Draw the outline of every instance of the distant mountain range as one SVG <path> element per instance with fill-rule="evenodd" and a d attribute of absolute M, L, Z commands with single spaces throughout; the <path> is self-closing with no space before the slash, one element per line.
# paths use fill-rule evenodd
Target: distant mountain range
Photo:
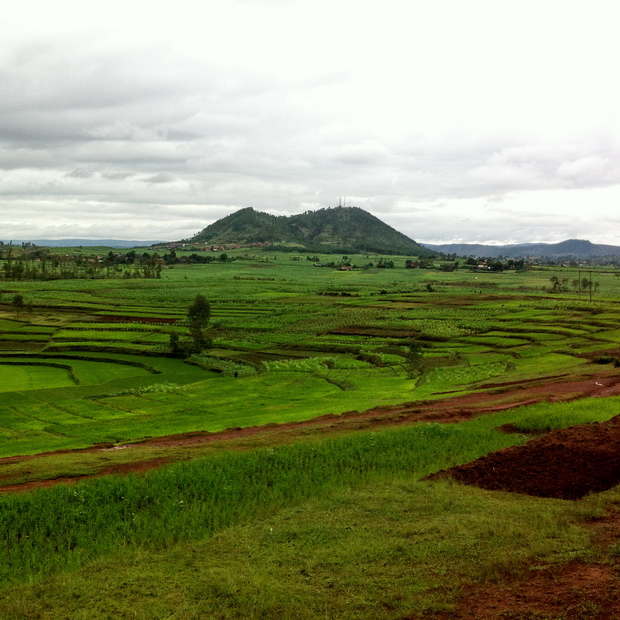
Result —
<path fill-rule="evenodd" d="M 620 256 L 620 246 L 594 244 L 587 240 L 572 239 L 554 244 L 532 243 L 509 245 L 459 244 L 421 244 L 430 249 L 439 252 L 461 256 L 486 257 L 495 258 L 501 255 L 508 258 L 581 258 L 611 256 L 616 255 Z"/>
<path fill-rule="evenodd" d="M 292 216 L 275 216 L 249 208 L 242 209 L 217 221 L 204 229 L 188 241 L 218 245 L 263 243 L 267 242 L 273 246 L 297 247 L 299 251 L 322 252 L 363 253 L 367 252 L 419 256 L 433 256 L 434 252 L 422 246 L 369 213 L 357 207 L 336 207 L 307 212 Z"/>
<path fill-rule="evenodd" d="M 90 247 L 95 246 L 118 248 L 147 247 L 162 242 L 160 241 L 123 240 L 105 239 L 60 239 L 56 240 L 32 239 L 23 242 L 28 242 L 38 246 L 55 247 L 71 247 L 86 246 Z M 12 240 L 11 243 L 16 246 L 22 244 L 23 240 Z M 9 244 L 8 240 L 3 243 Z"/>

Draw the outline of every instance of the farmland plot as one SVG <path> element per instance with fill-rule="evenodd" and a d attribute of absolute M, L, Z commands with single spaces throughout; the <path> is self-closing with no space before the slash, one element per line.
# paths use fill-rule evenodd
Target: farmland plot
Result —
<path fill-rule="evenodd" d="M 186 558 L 181 544 L 198 545 L 203 536 L 247 536 L 248 554 L 260 559 L 265 549 L 282 559 L 295 540 L 304 540 L 289 565 L 301 562 L 306 573 L 294 578 L 294 594 L 264 602 L 263 617 L 305 617 L 300 597 L 307 596 L 310 618 L 330 600 L 342 610 L 356 598 L 360 618 L 401 618 L 414 613 L 446 611 L 465 583 L 522 570 L 533 557 L 583 557 L 585 535 L 568 522 L 579 514 L 594 515 L 601 504 L 585 499 L 582 508 L 565 509 L 558 503 L 536 504 L 530 499 L 498 499 L 443 483 L 432 490 L 417 480 L 423 473 L 465 462 L 497 448 L 526 442 L 528 432 L 612 418 L 620 391 L 617 283 L 612 277 L 594 302 L 547 291 L 550 272 L 478 274 L 405 269 L 396 257 L 397 268 L 340 272 L 265 252 L 265 260 L 177 267 L 163 272 L 162 281 L 80 281 L 45 283 L 11 283 L 34 307 L 18 317 L 7 302 L 0 309 L 0 457 L 13 457 L 65 449 L 86 450 L 0 462 L 0 475 L 10 485 L 42 485 L 87 474 L 138 471 L 144 465 L 193 458 L 190 469 L 162 470 L 161 478 L 104 479 L 99 487 L 67 487 L 43 503 L 55 520 L 70 503 L 68 537 L 57 542 L 44 536 L 18 559 L 16 539 L 4 538 L 4 551 L 13 559 L 3 565 L 5 584 L 48 575 L 140 547 L 146 555 L 165 547 Z M 242 507 L 233 492 L 247 475 L 204 482 L 216 498 L 232 497 L 229 512 L 216 517 L 197 495 L 197 480 L 220 466 L 215 456 L 227 453 L 226 445 L 256 456 L 229 458 L 227 467 L 247 468 L 254 457 L 266 473 Z M 188 339 L 187 307 L 199 293 L 211 301 L 210 349 L 188 359 L 170 357 L 170 334 Z M 349 587 L 339 586 L 328 556 L 356 566 L 354 542 L 346 533 L 361 516 L 351 496 L 369 502 L 364 518 L 378 543 L 364 561 L 365 572 L 377 576 L 373 585 L 351 569 Z M 413 564 L 421 571 L 400 601 L 379 575 Z M 88 501 L 132 516 L 110 531 L 103 516 L 83 518 Z M 464 530 L 449 541 L 431 533 L 452 531 L 463 518 L 478 532 L 482 553 Z M 47 511 L 5 498 L 1 514 L 42 514 Z M 419 530 L 404 531 L 399 541 L 382 539 L 379 531 L 392 531 L 414 515 Z M 249 617 L 249 607 L 235 596 L 227 597 L 231 617 Z M 330 530 L 311 520 L 312 505 L 327 523 L 338 513 L 343 525 Z M 455 575 L 439 596 L 434 590 L 438 573 Z M 269 529 L 257 533 L 253 520 L 259 514 L 271 519 Z M 305 590 L 317 572 L 329 587 Z M 513 532 L 495 549 L 490 532 Z M 427 535 L 430 543 L 423 555 L 411 541 Z M 303 550 L 304 546 L 325 554 L 318 566 Z M 340 556 L 328 543 L 331 535 L 346 543 Z M 255 574 L 272 575 L 272 568 L 256 559 Z M 298 457 L 276 446 L 299 442 Z M 472 569 L 445 559 L 467 557 Z M 380 502 L 368 481 L 386 490 Z M 305 487 L 298 482 L 305 473 L 317 479 Z M 442 505 L 442 513 L 430 517 L 430 505 Z M 94 524 L 102 537 L 80 528 Z M 138 503 L 130 510 L 123 502 L 130 497 Z M 511 435 L 495 429 L 513 424 Z M 367 264 L 368 256 L 357 256 L 355 264 Z M 7 618 L 16 609 L 0 605 Z M 186 615 L 200 617 L 207 608 Z M 217 600 L 212 591 L 203 600 Z"/>

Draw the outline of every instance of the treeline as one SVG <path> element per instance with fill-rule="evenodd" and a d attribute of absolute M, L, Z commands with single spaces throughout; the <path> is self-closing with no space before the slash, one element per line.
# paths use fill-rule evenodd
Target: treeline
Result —
<path fill-rule="evenodd" d="M 222 253 L 218 255 L 212 254 L 201 255 L 194 253 L 187 255 L 178 256 L 176 252 L 173 250 L 163 255 L 162 260 L 166 265 L 185 264 L 206 264 L 214 262 L 230 262 L 236 260 L 236 257 L 232 257 L 225 253 Z"/>
<path fill-rule="evenodd" d="M 600 284 L 596 281 L 593 282 L 590 278 L 584 277 L 580 279 L 576 278 L 571 280 L 568 278 L 563 278 L 561 279 L 556 276 L 553 276 L 549 279 L 552 285 L 548 292 L 557 293 L 569 292 L 571 289 L 578 294 L 589 294 L 598 293 Z"/>
<path fill-rule="evenodd" d="M 69 279 L 143 278 L 161 278 L 163 262 L 156 254 L 150 255 L 146 253 L 138 257 L 134 251 L 123 254 L 110 251 L 107 256 L 95 255 L 91 256 L 54 254 L 48 250 L 40 249 L 29 252 L 23 251 L 18 254 L 11 248 L 5 251 L 0 251 L 0 258 L 3 262 L 0 271 L 0 278 L 5 281 L 27 281 Z"/>

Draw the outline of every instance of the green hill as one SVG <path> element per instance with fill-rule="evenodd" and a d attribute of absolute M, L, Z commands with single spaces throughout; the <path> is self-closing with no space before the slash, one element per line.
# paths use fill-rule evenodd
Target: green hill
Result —
<path fill-rule="evenodd" d="M 433 251 L 423 247 L 405 235 L 399 232 L 371 214 L 357 207 L 336 207 L 307 212 L 292 216 L 275 216 L 249 208 L 245 208 L 215 222 L 189 240 L 191 242 L 201 242 L 211 244 L 243 244 L 267 242 L 275 246 L 285 246 L 315 252 L 362 253 L 369 252 L 425 256 L 435 255 Z"/>

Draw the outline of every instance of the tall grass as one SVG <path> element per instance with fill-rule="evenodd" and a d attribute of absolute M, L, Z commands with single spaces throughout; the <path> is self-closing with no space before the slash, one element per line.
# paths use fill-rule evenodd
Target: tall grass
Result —
<path fill-rule="evenodd" d="M 512 423 L 518 431 L 525 432 L 549 431 L 587 423 L 602 422 L 620 414 L 620 397 L 609 397 L 581 399 L 573 402 L 555 403 L 544 402 L 511 410 L 506 417 L 506 423 Z M 497 415 L 492 417 L 498 424 L 502 423 Z"/>
<path fill-rule="evenodd" d="M 223 528 L 265 516 L 278 509 L 337 488 L 409 473 L 414 479 L 436 469 L 473 459 L 492 450 L 522 441 L 523 437 L 503 435 L 492 430 L 427 424 L 407 429 L 358 434 L 348 437 L 260 450 L 244 454 L 230 453 L 206 459 L 176 464 L 140 477 L 106 478 L 88 481 L 75 486 L 62 485 L 21 496 L 5 496 L 0 502 L 0 584 L 20 582 L 64 570 L 74 569 L 94 558 L 109 555 L 123 548 L 161 548 L 179 541 L 205 537 Z"/>

